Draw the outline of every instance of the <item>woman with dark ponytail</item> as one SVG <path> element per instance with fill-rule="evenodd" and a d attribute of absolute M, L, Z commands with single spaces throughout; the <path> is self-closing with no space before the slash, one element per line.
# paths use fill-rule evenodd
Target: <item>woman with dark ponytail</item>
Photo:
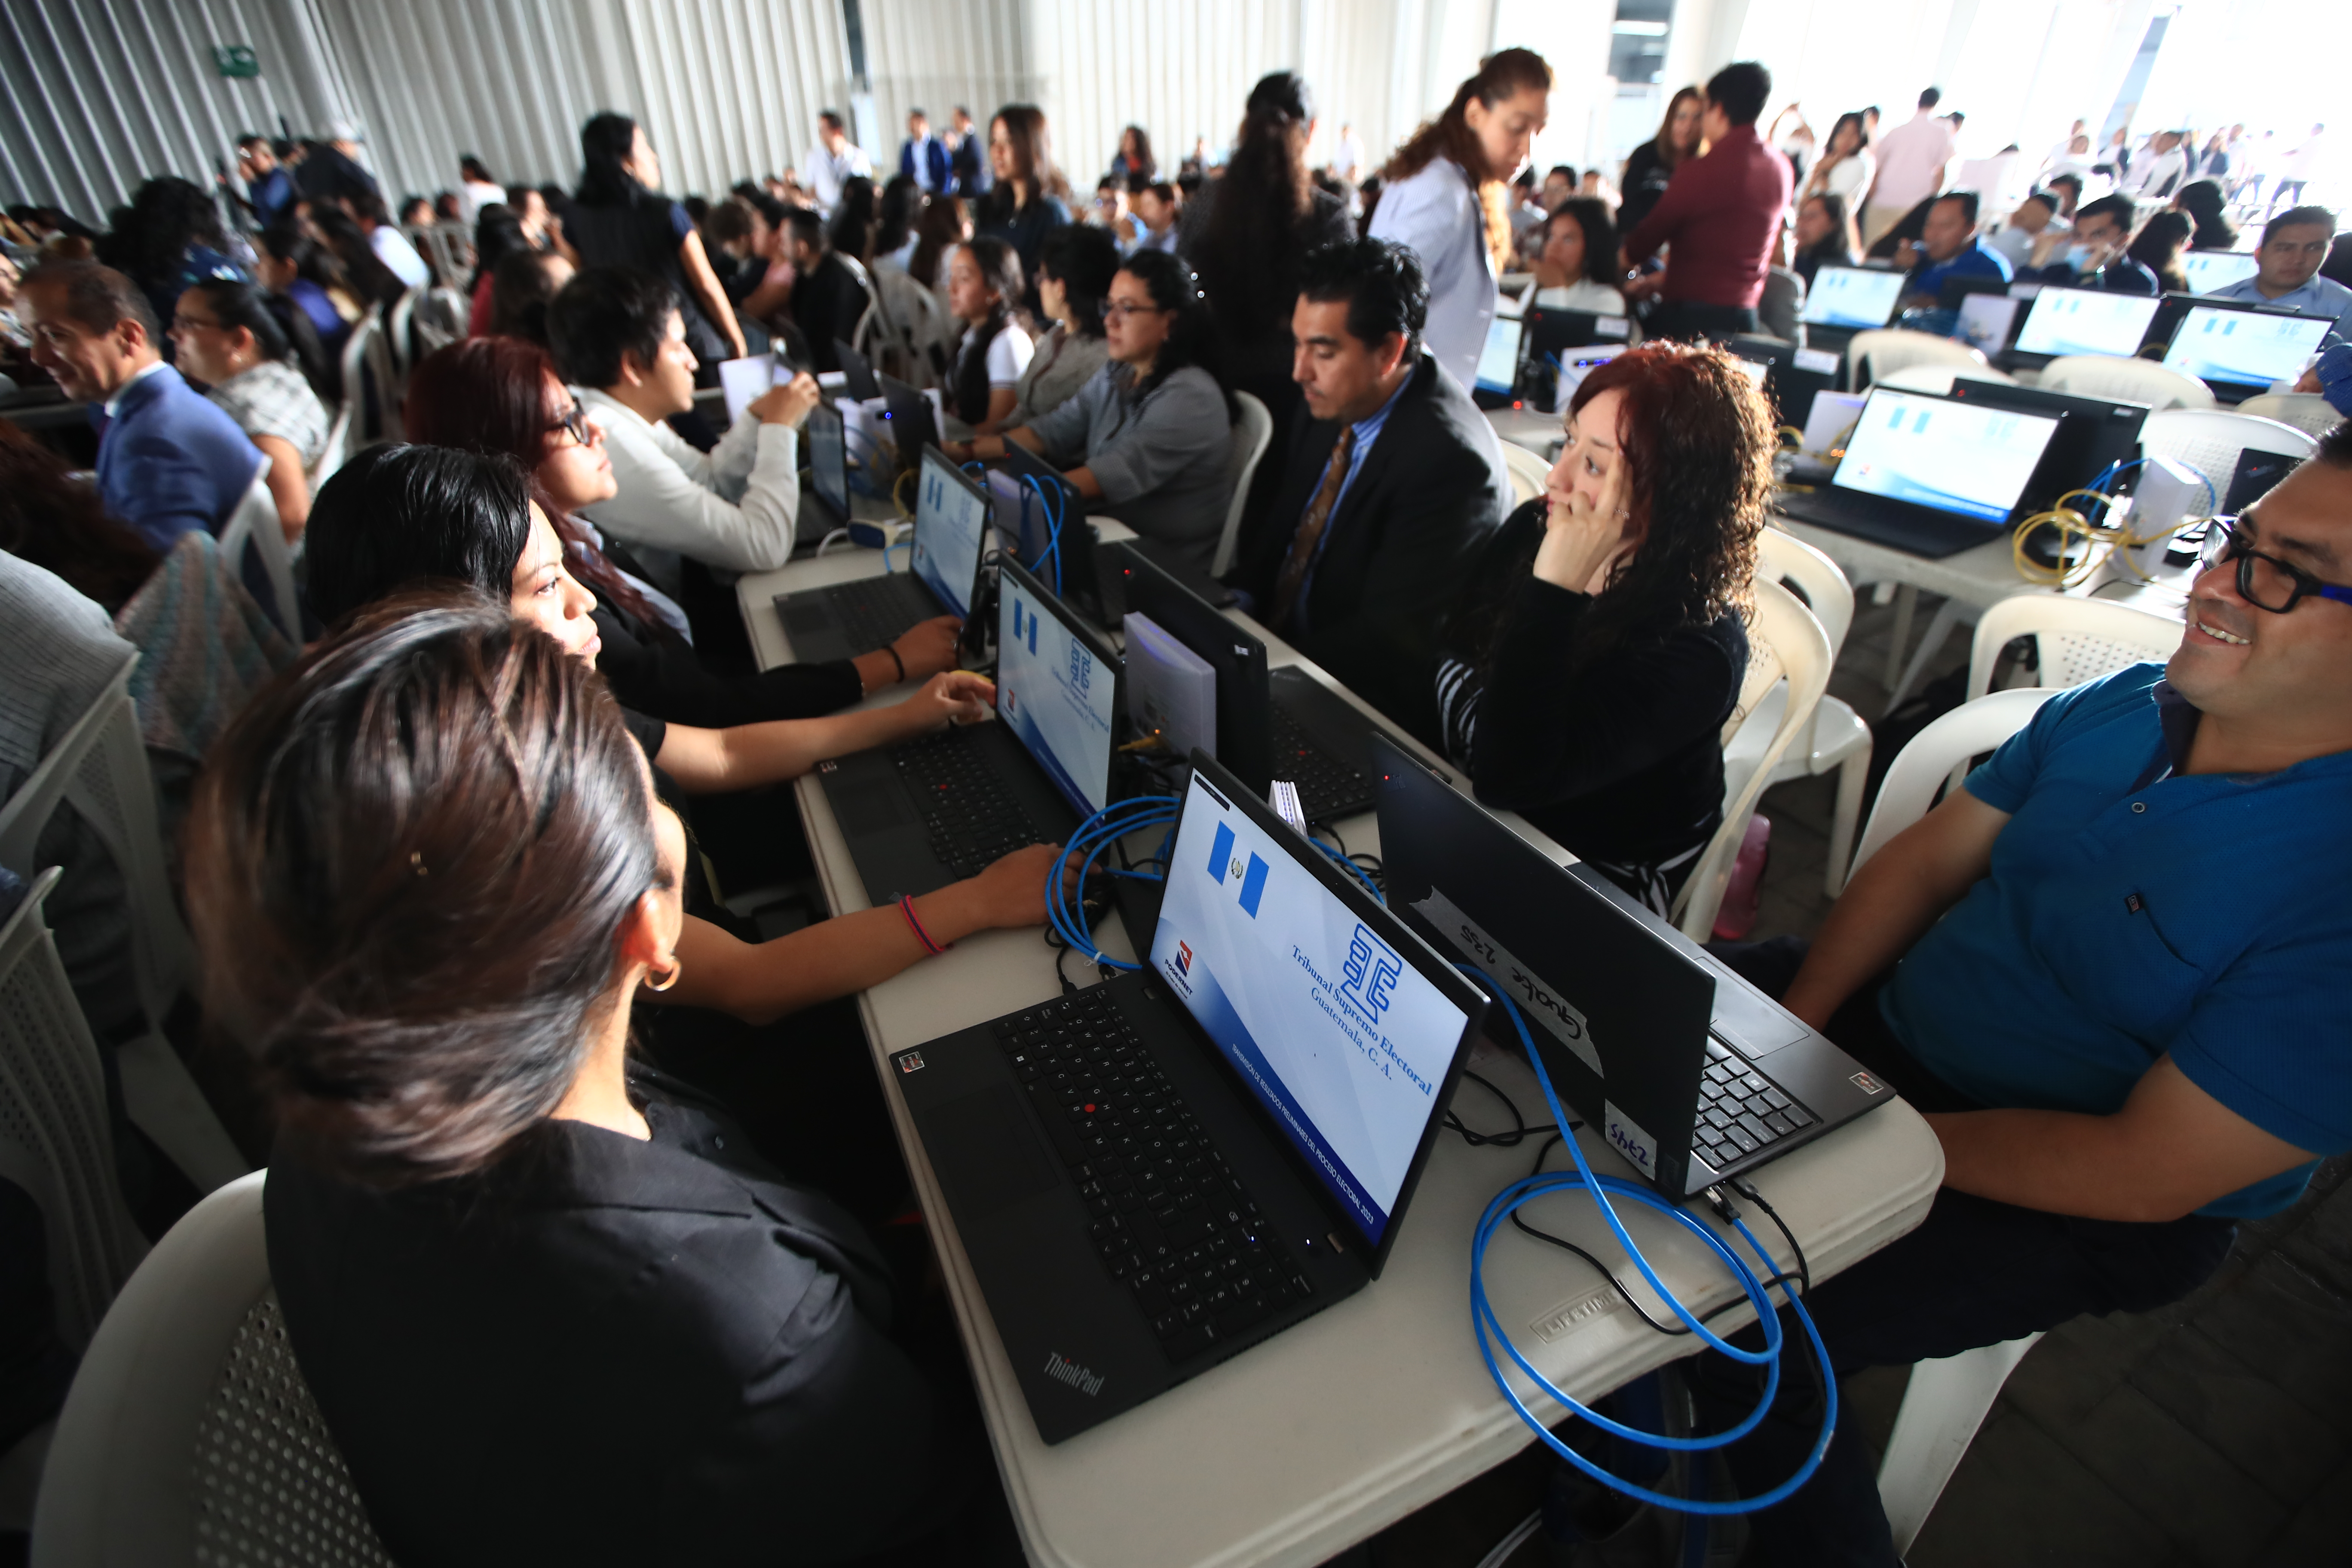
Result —
<path fill-rule="evenodd" d="M 949 307 L 968 327 L 954 363 L 949 387 L 950 410 L 982 435 L 997 433 L 1015 405 L 1019 383 L 1034 354 L 1035 345 L 1012 315 L 1023 294 L 1024 274 L 1020 258 L 1007 241 L 982 236 L 952 251 L 946 274 Z"/>
<path fill-rule="evenodd" d="M 1194 268 L 1215 315 L 1228 385 L 1259 398 L 1273 416 L 1278 449 L 1302 399 L 1292 375 L 1291 317 L 1297 300 L 1300 258 L 1323 245 L 1352 237 L 1352 226 L 1341 199 L 1314 186 L 1305 156 L 1317 125 L 1313 100 L 1305 79 L 1287 71 L 1266 75 L 1252 89 L 1232 155 L 1222 178 L 1205 183 L 1182 210 L 1177 253 Z M 1263 472 L 1279 473 L 1277 463 L 1261 466 Z"/>
<path fill-rule="evenodd" d="M 1395 241 L 1413 249 L 1430 285 L 1431 300 L 1424 337 L 1429 352 L 1465 389 L 1471 386 L 1497 301 L 1497 279 L 1510 258 L 1513 237 L 1507 199 L 1507 183 L 1528 158 L 1533 138 L 1546 124 L 1552 73 L 1541 56 L 1516 47 L 1491 54 L 1458 89 L 1444 112 L 1414 131 L 1381 171 L 1382 190 L 1367 232 L 1370 237 Z"/>

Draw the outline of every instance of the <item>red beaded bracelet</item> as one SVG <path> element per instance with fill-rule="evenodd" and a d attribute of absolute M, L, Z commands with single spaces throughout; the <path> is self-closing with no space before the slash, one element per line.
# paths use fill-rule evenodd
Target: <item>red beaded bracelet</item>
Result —
<path fill-rule="evenodd" d="M 902 896 L 898 901 L 899 909 L 909 928 L 929 954 L 935 955 L 942 953 L 946 949 L 929 937 L 918 917 L 911 896 Z"/>

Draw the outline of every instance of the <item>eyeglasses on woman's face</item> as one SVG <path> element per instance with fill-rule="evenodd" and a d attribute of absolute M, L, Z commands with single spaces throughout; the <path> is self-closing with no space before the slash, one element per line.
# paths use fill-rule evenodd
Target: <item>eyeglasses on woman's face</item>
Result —
<path fill-rule="evenodd" d="M 1140 314 L 1166 314 L 1167 310 L 1148 301 L 1107 300 L 1100 305 L 1100 314 L 1106 322 L 1123 321 L 1129 317 Z"/>
<path fill-rule="evenodd" d="M 565 412 L 547 428 L 549 435 L 561 430 L 569 435 L 573 442 L 583 447 L 593 445 L 601 434 L 598 427 L 586 418 L 583 405 L 574 397 Z"/>

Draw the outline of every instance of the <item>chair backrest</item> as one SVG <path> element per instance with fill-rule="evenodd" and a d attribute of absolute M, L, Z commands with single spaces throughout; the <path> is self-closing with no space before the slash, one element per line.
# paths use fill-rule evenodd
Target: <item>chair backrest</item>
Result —
<path fill-rule="evenodd" d="M 1229 468 L 1234 486 L 1213 565 L 1213 574 L 1222 574 L 1232 567 L 1236 552 L 1238 531 L 1255 472 L 1272 440 L 1274 420 L 1264 404 L 1251 394 L 1237 391 L 1233 395 L 1240 415 L 1233 426 Z"/>
<path fill-rule="evenodd" d="M 399 438 L 401 429 L 397 409 L 397 389 L 380 307 L 373 305 L 353 327 L 341 356 L 344 405 L 350 412 L 348 449 L 354 451 Z"/>
<path fill-rule="evenodd" d="M 963 325 L 948 313 L 933 291 L 918 282 L 900 267 L 877 267 L 870 273 L 874 290 L 873 304 L 860 324 L 869 358 L 918 388 L 942 385 Z M 888 353 L 877 353 L 873 339 L 877 333 L 885 337 Z"/>
<path fill-rule="evenodd" d="M 1759 322 L 1765 334 L 1792 342 L 1797 346 L 1804 346 L 1806 330 L 1801 316 L 1807 290 L 1802 276 L 1789 268 L 1775 266 L 1769 268 L 1757 309 Z"/>
<path fill-rule="evenodd" d="M 1540 455 L 1513 441 L 1501 440 L 1501 451 L 1512 483 L 1514 509 L 1543 495 L 1548 482 L 1550 467 Z"/>
<path fill-rule="evenodd" d="M 352 424 L 352 401 L 346 399 L 337 406 L 320 456 L 306 475 L 310 489 L 313 493 L 340 469 L 346 458 Z"/>
<path fill-rule="evenodd" d="M 1855 607 L 1853 588 L 1843 571 L 1827 553 L 1780 528 L 1769 526 L 1759 531 L 1757 574 L 1786 586 L 1794 584 L 1794 590 L 1822 626 L 1835 660 L 1850 630 Z"/>
<path fill-rule="evenodd" d="M 2055 358 L 2043 367 L 2037 384 L 2047 390 L 2144 403 L 2158 410 L 2179 408 L 2210 409 L 2215 407 L 2215 396 L 2205 384 L 2151 361 L 2127 357 L 2099 355 L 2073 355 Z"/>
<path fill-rule="evenodd" d="M 76 774 L 95 750 L 106 726 L 115 719 L 114 699 L 127 699 L 127 685 L 138 657 L 133 651 L 87 709 L 0 806 L 0 865 L 28 881 L 35 878 L 35 845 Z"/>
<path fill-rule="evenodd" d="M 1778 582 L 1759 578 L 1753 585 L 1756 611 L 1748 627 L 1750 669 L 1734 721 L 1735 731 L 1749 723 L 1773 722 L 1772 735 L 1727 804 L 1723 823 L 1702 854 L 1676 901 L 1675 924 L 1695 941 L 1708 941 L 1748 820 L 1773 769 L 1797 737 L 1808 731 L 1832 662 L 1827 634 L 1811 611 Z M 1784 679 L 1787 686 L 1785 701 L 1769 706 L 1759 700 Z"/>
<path fill-rule="evenodd" d="M 98 1049 L 41 915 L 41 904 L 62 874 L 52 867 L 41 873 L 16 910 L 0 926 L 0 1171 L 31 1194 L 42 1214 L 54 1316 L 60 1338 L 77 1351 L 88 1344 L 115 1296 L 147 1250 L 130 1220 L 117 1184 L 104 1074 Z"/>
<path fill-rule="evenodd" d="M 1943 714 L 1916 734 L 1888 766 L 1867 824 L 1853 854 L 1849 877 L 1890 840 L 1924 816 L 1950 775 L 1969 758 L 1996 748 L 2027 723 L 2041 705 L 2057 694 L 2051 689 L 2021 689 L 1991 693 Z"/>
<path fill-rule="evenodd" d="M 1920 364 L 1949 365 L 1976 374 L 1988 367 L 1986 359 L 1979 351 L 1948 338 L 1901 329 L 1882 329 L 1856 332 L 1846 349 L 1851 388 L 1862 392 L 1879 379 L 1898 370 Z"/>
<path fill-rule="evenodd" d="M 1935 394 L 1940 395 L 1948 395 L 1955 379 L 1964 375 L 1974 381 L 2013 384 L 2014 378 L 1996 369 L 1969 367 L 1958 364 L 1923 364 L 1906 366 L 1878 377 L 1874 384 L 1895 389 Z"/>
<path fill-rule="evenodd" d="M 390 1568 L 340 1455 L 295 1363 L 268 1273 L 262 1206 L 266 1172 L 256 1172 L 209 1194 L 176 1224 L 130 1279 L 84 1354 L 50 1446 L 34 1522 L 32 1561 L 49 1568 L 91 1568 L 116 1563 L 299 1563 L 334 1568 Z"/>
<path fill-rule="evenodd" d="M 385 334 L 398 386 L 404 389 L 407 375 L 415 358 L 411 331 L 415 313 L 425 289 L 412 287 L 393 302 L 386 319 Z"/>
<path fill-rule="evenodd" d="M 241 572 L 246 550 L 249 547 L 259 556 L 271 601 L 264 606 L 289 638 L 299 646 L 303 639 L 291 556 L 274 497 L 266 481 L 273 459 L 263 454 L 256 477 L 219 535 L 219 549 L 233 571 Z"/>
<path fill-rule="evenodd" d="M 2281 422 L 2240 412 L 2204 408 L 2160 410 L 2146 417 L 2139 440 L 2145 456 L 2173 458 L 2198 471 L 2213 488 L 2213 506 L 2217 511 L 2226 499 L 2240 458 L 2247 449 L 2305 459 L 2317 449 L 2314 437 Z"/>
<path fill-rule="evenodd" d="M 2312 394 L 2290 393 L 2282 394 L 2271 393 L 2249 398 L 2238 405 L 2234 412 L 2280 422 L 2315 437 L 2322 436 L 2347 418 L 2326 397 Z"/>
<path fill-rule="evenodd" d="M 2180 644 L 2184 627 L 2181 620 L 2124 604 L 2044 593 L 2024 593 L 2002 600 L 1982 612 L 1975 629 L 1967 690 L 1969 701 L 1987 695 L 2002 649 L 2015 638 L 2031 637 L 2036 647 L 2040 687 L 2054 690 L 2075 686 L 2142 660 L 2168 658 Z"/>
<path fill-rule="evenodd" d="M 470 313 L 470 303 L 466 295 L 451 287 L 435 287 L 425 291 L 415 309 L 412 329 L 419 359 L 466 337 Z"/>

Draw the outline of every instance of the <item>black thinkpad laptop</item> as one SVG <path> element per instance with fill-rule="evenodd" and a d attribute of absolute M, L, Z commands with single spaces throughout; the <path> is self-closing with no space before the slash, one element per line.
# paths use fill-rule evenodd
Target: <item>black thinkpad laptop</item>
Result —
<path fill-rule="evenodd" d="M 911 466 L 910 455 L 939 446 L 941 438 L 929 400 L 919 390 L 886 374 L 877 376 L 886 405 L 886 416 L 891 438 L 902 463 Z"/>
<path fill-rule="evenodd" d="M 1788 516 L 1931 558 L 1946 556 L 1998 537 L 2026 512 L 2023 497 L 2060 423 L 2058 418 L 1881 386 L 1872 389 L 1830 483 L 1812 491 L 1783 490 L 1776 503 Z"/>
<path fill-rule="evenodd" d="M 923 620 L 943 614 L 968 617 L 975 595 L 988 512 L 987 496 L 934 446 L 924 452 L 908 571 L 778 595 L 773 600 L 798 661 L 810 663 L 851 657 L 887 645 Z"/>
<path fill-rule="evenodd" d="M 1389 906 L 1431 944 L 1476 964 L 1518 1005 L 1561 1097 L 1664 1194 L 1675 1200 L 1761 1164 L 1896 1097 L 1827 1039 L 1786 1012 L 1598 873 L 1583 866 L 1562 868 L 1383 737 L 1379 809 Z M 1496 1014 L 1487 1032 L 1517 1051 L 1517 1040 Z"/>
<path fill-rule="evenodd" d="M 2004 371 L 2038 370 L 2058 357 L 2075 355 L 2129 357 L 2137 353 L 2161 303 L 2155 298 L 2120 294 L 2095 289 L 2043 287 L 2033 297 L 2011 346 L 1993 359 Z"/>
<path fill-rule="evenodd" d="M 997 721 L 948 729 L 912 742 L 821 763 L 817 774 L 873 904 L 923 893 L 975 874 L 1003 855 L 1034 843 L 1065 842 L 1084 818 L 1110 803 L 1116 731 L 1124 711 L 1120 659 L 1029 574 L 1007 562 L 999 568 Z"/>
<path fill-rule="evenodd" d="M 1286 779 L 1297 785 L 1307 821 L 1325 824 L 1372 809 L 1370 737 L 1379 731 L 1372 721 L 1305 674 L 1293 668 L 1268 670 L 1265 646 L 1130 543 L 1108 548 L 1110 569 L 1121 581 L 1126 609 L 1143 614 L 1213 668 L 1216 675 L 1217 757 L 1262 798 L 1273 779 Z"/>
<path fill-rule="evenodd" d="M 1485 995 L 1213 760 L 1195 752 L 1160 918 L 1144 970 L 891 1057 L 898 1083 L 1042 1438 L 1055 1444 L 1140 1404 L 1363 1288 L 1381 1272 L 1452 1095 L 1465 1046 L 1486 1007 Z"/>
<path fill-rule="evenodd" d="M 883 396 L 883 391 L 866 357 L 848 342 L 836 339 L 834 345 L 837 360 L 845 378 L 846 395 L 858 401 L 865 402 Z"/>

